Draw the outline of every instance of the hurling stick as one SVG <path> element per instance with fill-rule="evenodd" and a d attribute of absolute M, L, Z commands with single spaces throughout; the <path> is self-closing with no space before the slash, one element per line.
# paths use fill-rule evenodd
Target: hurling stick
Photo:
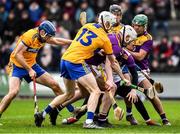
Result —
<path fill-rule="evenodd" d="M 137 64 L 136 66 L 140 71 L 149 81 L 152 85 L 154 85 L 155 88 L 158 93 L 162 93 L 164 91 L 164 87 L 163 87 L 162 83 L 154 81 L 151 77 L 149 77 Z"/>
<path fill-rule="evenodd" d="M 33 77 L 33 83 L 34 97 L 34 113 L 40 112 L 39 111 L 38 103 L 37 99 L 37 95 L 36 82 L 35 77 Z"/>
<path fill-rule="evenodd" d="M 141 87 L 140 87 L 132 84 L 128 86 L 130 87 L 144 93 L 146 96 L 147 94 L 147 98 L 148 97 L 151 99 L 153 99 L 155 96 L 156 95 L 155 90 L 156 90 L 154 85 L 151 87 L 147 89 L 145 89 Z M 120 82 L 120 86 L 126 85 L 126 82 L 122 80 Z"/>
<path fill-rule="evenodd" d="M 118 106 L 116 100 L 114 98 L 114 96 L 113 96 L 111 91 L 108 91 L 108 94 L 110 98 L 113 108 L 114 112 L 114 115 L 115 119 L 120 121 L 120 119 L 121 121 L 124 115 L 124 110 Z M 101 72 L 101 74 L 105 82 L 107 80 L 104 72 L 102 66 L 98 66 L 101 68 L 99 68 Z"/>
<path fill-rule="evenodd" d="M 87 22 L 87 16 L 85 11 L 84 11 L 80 13 L 80 17 L 79 20 L 82 26 L 86 24 Z"/>

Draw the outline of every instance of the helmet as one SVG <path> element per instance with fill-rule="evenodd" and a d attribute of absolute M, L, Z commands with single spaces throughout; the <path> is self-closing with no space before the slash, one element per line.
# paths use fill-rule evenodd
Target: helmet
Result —
<path fill-rule="evenodd" d="M 40 30 L 44 30 L 46 33 L 47 34 L 51 36 L 55 36 L 56 28 L 55 27 L 50 21 L 46 20 L 44 21 L 40 24 L 38 29 Z"/>
<path fill-rule="evenodd" d="M 139 14 L 135 16 L 132 21 L 132 24 L 136 24 L 144 26 L 147 26 L 148 22 L 148 17 L 146 15 L 142 14 Z"/>
<path fill-rule="evenodd" d="M 122 13 L 122 11 L 121 6 L 117 5 L 118 4 L 114 4 L 109 7 L 109 11 L 112 13 L 119 13 L 117 12 Z"/>
<path fill-rule="evenodd" d="M 102 11 L 99 16 L 98 21 L 101 25 L 102 24 L 105 29 L 106 31 L 107 29 L 107 31 L 111 29 L 114 24 L 116 24 L 116 17 L 111 13 L 107 11 Z M 107 23 L 105 22 L 108 22 L 110 26 L 107 28 L 105 24 Z"/>
<path fill-rule="evenodd" d="M 133 27 L 132 27 L 129 25 L 125 25 L 124 28 L 123 27 L 120 31 L 123 37 L 123 39 L 125 43 L 126 44 L 127 44 L 132 41 L 136 39 L 137 38 L 137 34 Z"/>

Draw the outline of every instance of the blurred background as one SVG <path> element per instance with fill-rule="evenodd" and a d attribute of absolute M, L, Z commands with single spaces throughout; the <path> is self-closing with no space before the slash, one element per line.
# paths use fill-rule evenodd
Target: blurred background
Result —
<path fill-rule="evenodd" d="M 53 22 L 57 28 L 57 32 L 56 36 L 71 39 L 73 39 L 78 30 L 81 26 L 79 22 L 79 16 L 81 11 L 87 11 L 87 22 L 95 22 L 97 14 L 104 10 L 108 10 L 111 4 L 117 4 L 121 6 L 123 10 L 123 18 L 122 22 L 125 24 L 131 24 L 131 20 L 136 14 L 143 13 L 147 15 L 149 19 L 148 30 L 150 34 L 152 34 L 154 40 L 153 49 L 150 58 L 151 67 L 151 71 L 156 73 L 155 77 L 161 81 L 162 79 L 168 77 L 164 81 L 166 84 L 166 80 L 176 73 L 180 72 L 180 0 L 0 0 L 0 69 L 1 75 L 0 82 L 2 83 L 6 82 L 6 76 L 4 76 L 6 67 L 9 61 L 9 56 L 14 48 L 17 40 L 19 36 L 27 30 L 35 27 L 39 25 L 43 20 L 47 19 Z M 55 73 L 59 73 L 59 64 L 60 58 L 65 49 L 64 47 L 51 46 L 47 44 L 45 47 L 40 50 L 39 55 L 37 61 L 43 68 L 49 72 Z M 163 75 L 163 77 L 159 79 L 159 74 Z M 173 86 L 177 86 L 174 83 Z M 174 76 L 172 81 L 174 81 Z M 178 76 L 176 80 L 179 78 Z"/>

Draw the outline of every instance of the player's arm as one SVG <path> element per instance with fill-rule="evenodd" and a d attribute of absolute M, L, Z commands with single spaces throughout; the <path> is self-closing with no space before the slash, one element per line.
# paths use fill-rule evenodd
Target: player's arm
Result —
<path fill-rule="evenodd" d="M 111 64 L 112 69 L 121 77 L 121 79 L 126 81 L 126 80 L 123 74 L 118 62 L 113 54 L 111 55 L 107 55 L 109 60 Z"/>
<path fill-rule="evenodd" d="M 146 51 L 142 49 L 141 48 L 139 52 L 135 52 L 131 51 L 128 50 L 131 55 L 137 60 L 139 61 L 143 60 L 146 56 L 147 55 L 147 51 Z"/>
<path fill-rule="evenodd" d="M 105 71 L 107 76 L 107 80 L 109 80 L 113 82 L 113 78 L 111 65 L 109 60 L 107 56 L 106 55 L 105 67 Z"/>
<path fill-rule="evenodd" d="M 105 88 L 106 86 L 107 90 L 111 90 L 109 89 L 113 88 L 114 84 L 113 79 L 112 70 L 110 62 L 107 56 L 106 57 L 105 66 L 105 70 L 107 78 L 105 85 Z"/>
<path fill-rule="evenodd" d="M 21 65 L 28 71 L 31 78 L 36 76 L 36 74 L 32 68 L 27 64 L 24 58 L 23 53 L 26 51 L 27 47 L 27 46 L 22 43 L 24 42 L 20 42 L 15 50 L 14 55 L 15 59 L 17 60 L 20 65 Z"/>
<path fill-rule="evenodd" d="M 120 76 L 122 80 L 124 80 L 128 82 L 125 78 L 120 67 L 118 62 L 115 57 L 112 53 L 113 53 L 112 46 L 110 40 L 108 39 L 103 46 L 103 51 L 104 49 L 105 54 L 107 54 L 107 56 L 110 62 L 112 69 Z"/>
<path fill-rule="evenodd" d="M 66 45 L 70 45 L 72 42 L 72 40 L 61 38 L 53 37 L 51 38 L 46 42 L 50 44 L 61 45 L 59 46 Z"/>
<path fill-rule="evenodd" d="M 152 49 L 153 41 L 151 40 L 147 40 L 149 41 L 144 42 L 140 49 L 140 51 L 138 52 L 129 51 L 132 56 L 137 60 L 139 61 L 143 60 L 146 56 L 151 50 Z"/>

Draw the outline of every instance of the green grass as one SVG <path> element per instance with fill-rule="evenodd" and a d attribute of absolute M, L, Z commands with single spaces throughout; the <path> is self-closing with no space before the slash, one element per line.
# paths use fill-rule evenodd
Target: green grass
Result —
<path fill-rule="evenodd" d="M 78 123 L 71 125 L 62 125 L 61 123 L 62 119 L 69 116 L 70 115 L 67 111 L 66 109 L 61 112 L 61 116 L 59 116 L 57 122 L 57 126 L 51 126 L 47 115 L 45 122 L 43 122 L 43 127 L 39 128 L 35 127 L 34 122 L 33 113 L 34 109 L 33 108 L 34 104 L 32 100 L 28 99 L 30 100 L 22 99 L 24 100 L 16 99 L 11 105 L 6 112 L 5 112 L 0 120 L 0 123 L 3 123 L 3 126 L 0 126 L 0 133 L 96 133 L 96 134 L 100 133 L 104 134 L 109 133 L 159 133 L 180 133 L 180 102 L 178 101 L 163 101 L 164 108 L 166 112 L 168 117 L 172 124 L 172 126 L 168 126 L 154 127 L 146 126 L 143 120 L 134 107 L 133 110 L 134 115 L 139 122 L 139 126 L 130 126 L 124 117 L 123 120 L 119 122 L 114 119 L 112 109 L 110 112 L 109 119 L 112 124 L 114 124 L 114 128 L 109 129 L 97 130 L 98 129 L 90 130 L 84 129 L 83 130 L 82 125 L 85 119 L 85 115 Z M 150 103 L 151 102 L 146 101 L 145 104 L 152 119 L 156 120 L 157 122 L 161 123 L 160 117 L 158 115 L 155 111 Z M 42 109 L 51 101 L 49 100 L 39 99 L 39 105 L 40 109 Z M 123 101 L 118 101 L 119 106 L 125 108 L 124 103 Z M 74 105 L 78 105 L 77 106 L 81 104 L 81 102 L 79 102 Z"/>

